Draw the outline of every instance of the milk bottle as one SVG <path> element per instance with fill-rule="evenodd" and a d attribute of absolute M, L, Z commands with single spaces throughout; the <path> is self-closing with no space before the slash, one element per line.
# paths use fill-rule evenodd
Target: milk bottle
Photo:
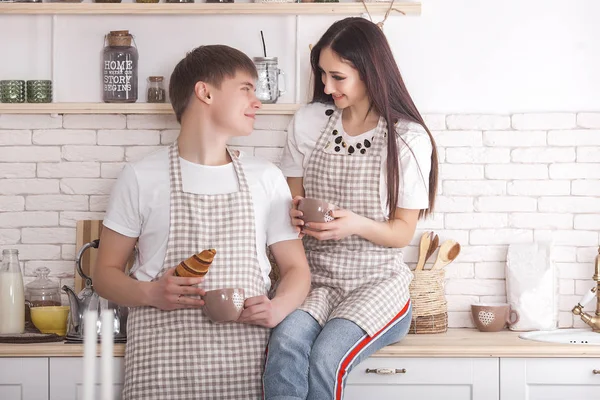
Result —
<path fill-rule="evenodd" d="M 18 250 L 12 249 L 3 250 L 2 263 L 0 269 L 0 334 L 19 334 L 24 332 L 25 308 L 24 289 L 23 280 L 19 263 L 18 254 Z"/>

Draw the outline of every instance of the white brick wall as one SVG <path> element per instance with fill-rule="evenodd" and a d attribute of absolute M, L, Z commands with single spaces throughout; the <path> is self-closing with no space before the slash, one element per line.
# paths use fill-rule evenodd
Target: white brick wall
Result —
<path fill-rule="evenodd" d="M 462 250 L 457 261 L 446 268 L 449 325 L 453 327 L 472 327 L 469 305 L 478 301 L 505 301 L 504 269 L 508 244 L 554 240 L 556 265 L 560 273 L 560 327 L 582 326 L 569 310 L 592 285 L 593 263 L 600 241 L 600 113 L 539 113 L 510 115 L 454 115 L 432 114 L 424 117 L 436 140 L 440 156 L 440 191 L 435 215 L 420 223 L 412 244 L 405 249 L 405 259 L 411 266 L 416 262 L 419 236 L 423 230 L 436 230 L 442 241 L 451 238 L 461 242 Z M 73 284 L 75 248 L 75 221 L 85 219 L 102 219 L 112 186 L 126 162 L 138 159 L 172 141 L 178 136 L 178 125 L 173 116 L 155 115 L 0 115 L 0 248 L 18 248 L 27 280 L 31 280 L 36 267 L 47 266 L 62 283 Z M 232 140 L 232 147 L 277 163 L 281 157 L 289 116 L 258 116 L 253 135 Z"/>

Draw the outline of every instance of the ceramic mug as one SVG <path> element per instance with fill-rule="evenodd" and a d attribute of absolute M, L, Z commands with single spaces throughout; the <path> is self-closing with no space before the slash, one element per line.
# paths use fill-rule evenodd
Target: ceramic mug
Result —
<path fill-rule="evenodd" d="M 316 222 L 320 223 L 333 221 L 334 219 L 331 213 L 338 208 L 334 205 L 322 200 L 311 198 L 301 198 L 298 204 L 298 210 L 302 212 L 303 216 L 299 218 L 306 222 Z"/>
<path fill-rule="evenodd" d="M 202 298 L 205 303 L 203 307 L 203 310 L 206 316 L 213 322 L 217 323 L 232 322 L 237 320 L 243 310 L 245 298 L 244 289 L 240 288 L 224 288 L 215 290 L 207 291 Z"/>
<path fill-rule="evenodd" d="M 517 311 L 512 309 L 508 303 L 479 303 L 477 304 L 472 304 L 471 307 L 472 316 L 476 327 L 482 332 L 496 332 L 502 330 L 507 325 L 513 325 L 519 321 L 519 315 Z"/>

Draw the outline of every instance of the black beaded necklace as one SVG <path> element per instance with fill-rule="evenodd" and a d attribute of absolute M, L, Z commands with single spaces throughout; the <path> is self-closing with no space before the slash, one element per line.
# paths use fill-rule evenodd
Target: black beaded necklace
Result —
<path fill-rule="evenodd" d="M 332 132 L 334 145 L 335 145 L 334 150 L 337 154 L 338 153 L 345 149 L 347 154 L 350 155 L 354 154 L 357 151 L 364 155 L 371 146 L 374 139 L 374 137 L 371 137 L 371 140 L 366 139 L 362 142 L 357 142 L 354 146 L 346 144 L 338 130 L 334 129 Z M 328 109 L 324 112 L 327 116 L 331 116 L 335 110 Z M 329 148 L 332 142 L 328 142 L 325 148 Z"/>

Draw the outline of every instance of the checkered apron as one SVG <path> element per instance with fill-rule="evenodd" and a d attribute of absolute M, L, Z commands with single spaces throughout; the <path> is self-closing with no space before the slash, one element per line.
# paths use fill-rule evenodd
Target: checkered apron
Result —
<path fill-rule="evenodd" d="M 320 241 L 308 236 L 303 237 L 312 276 L 312 285 L 310 293 L 301 308 L 311 314 L 321 325 L 334 318 L 344 318 L 352 321 L 372 336 L 398 314 L 409 299 L 409 286 L 413 275 L 402 259 L 402 254 L 399 249 L 380 246 L 355 235 L 338 241 L 332 240 Z M 379 188 L 381 169 L 381 152 L 386 147 L 387 124 L 384 118 L 380 118 L 370 147 L 364 155 L 357 151 L 353 154 L 329 154 L 325 150 L 334 145 L 334 129 L 342 111 L 337 109 L 331 116 L 311 155 L 304 177 L 306 197 L 321 199 L 376 221 L 385 221 L 386 217 L 382 211 Z"/>
<path fill-rule="evenodd" d="M 137 307 L 131 309 L 128 322 L 128 339 L 125 358 L 125 384 L 123 394 L 124 400 L 145 400 L 262 399 L 262 377 L 265 352 L 270 330 L 262 327 L 237 323 L 216 324 L 209 321 L 200 309 L 164 311 L 151 307 Z M 239 183 L 239 192 L 219 195 L 201 195 L 183 192 L 177 141 L 169 148 L 171 189 L 170 210 L 170 226 L 167 251 L 161 275 L 169 268 L 203 249 L 215 248 L 217 253 L 203 284 L 205 290 L 232 287 L 244 287 L 246 297 L 267 294 L 267 287 L 261 274 L 256 251 L 256 236 L 253 203 L 248 183 L 239 159 L 230 152 Z"/>

